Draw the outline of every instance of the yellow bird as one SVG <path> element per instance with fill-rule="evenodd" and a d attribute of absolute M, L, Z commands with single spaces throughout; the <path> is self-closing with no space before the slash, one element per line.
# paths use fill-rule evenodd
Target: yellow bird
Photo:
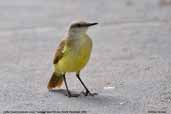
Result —
<path fill-rule="evenodd" d="M 48 85 L 48 89 L 50 90 L 56 87 L 61 87 L 61 86 L 63 82 L 64 81 L 66 88 L 68 97 L 77 97 L 80 95 L 73 94 L 69 91 L 65 76 L 66 73 L 71 72 L 76 72 L 76 75 L 85 89 L 86 91 L 84 94 L 85 96 L 90 95 L 96 95 L 96 93 L 91 93 L 88 89 L 83 82 L 80 77 L 80 72 L 84 67 L 87 63 L 90 57 L 92 49 L 92 41 L 90 37 L 88 36 L 87 31 L 90 26 L 96 25 L 99 23 L 91 23 L 80 21 L 82 22 L 78 22 L 71 24 L 67 33 L 63 40 L 61 41 L 58 48 L 57 49 L 53 63 L 54 65 L 54 73 L 53 73 L 51 78 L 49 81 Z"/>

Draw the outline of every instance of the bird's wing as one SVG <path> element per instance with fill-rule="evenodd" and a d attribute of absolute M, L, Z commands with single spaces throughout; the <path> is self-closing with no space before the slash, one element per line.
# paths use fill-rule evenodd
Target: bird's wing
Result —
<path fill-rule="evenodd" d="M 58 63 L 58 62 L 63 56 L 64 52 L 63 52 L 66 42 L 66 40 L 62 40 L 59 45 L 59 46 L 56 51 L 55 56 L 53 62 L 54 64 Z"/>

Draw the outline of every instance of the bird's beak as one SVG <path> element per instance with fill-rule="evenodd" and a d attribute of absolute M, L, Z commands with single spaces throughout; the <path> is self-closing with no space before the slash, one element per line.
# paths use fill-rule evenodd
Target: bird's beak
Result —
<path fill-rule="evenodd" d="M 99 24 L 97 23 L 89 23 L 85 24 L 89 27 L 89 26 L 93 26 Z"/>

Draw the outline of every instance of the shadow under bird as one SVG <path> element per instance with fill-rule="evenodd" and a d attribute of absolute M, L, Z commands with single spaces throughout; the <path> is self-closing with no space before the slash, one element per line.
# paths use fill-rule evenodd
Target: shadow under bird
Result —
<path fill-rule="evenodd" d="M 56 51 L 55 56 L 53 61 L 54 67 L 54 71 L 48 84 L 48 89 L 50 90 L 56 87 L 60 88 L 63 82 L 64 81 L 66 88 L 68 97 L 77 97 L 80 95 L 76 94 L 72 94 L 69 90 L 66 79 L 65 74 L 69 72 L 75 72 L 77 77 L 85 89 L 86 90 L 84 93 L 85 96 L 89 95 L 92 96 L 96 95 L 96 93 L 91 93 L 84 83 L 83 82 L 80 77 L 80 73 L 81 71 L 86 65 L 89 60 L 91 54 L 92 48 L 92 41 L 90 37 L 88 36 L 87 31 L 90 26 L 93 26 L 99 24 L 97 23 L 91 23 L 80 21 L 82 22 L 76 22 L 70 25 L 69 29 L 66 35 L 60 43 Z"/>

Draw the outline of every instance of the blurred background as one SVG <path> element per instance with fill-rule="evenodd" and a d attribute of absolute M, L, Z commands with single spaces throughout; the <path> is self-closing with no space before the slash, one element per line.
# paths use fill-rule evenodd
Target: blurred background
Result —
<path fill-rule="evenodd" d="M 115 113 L 124 114 L 129 114 L 133 113 L 140 114 L 145 114 L 151 111 L 165 111 L 165 113 L 170 114 L 171 112 L 171 37 L 171 0 L 83 0 L 0 0 L 0 88 L 0 111 L 9 110 L 22 110 L 26 111 L 39 110 L 37 111 L 45 110 L 54 111 L 83 110 L 87 111 L 87 114 L 91 113 L 96 114 L 111 114 Z M 53 69 L 52 62 L 56 47 L 72 22 L 77 20 L 85 20 L 91 22 L 98 22 L 99 25 L 90 29 L 88 34 L 92 37 L 94 44 L 93 51 L 90 62 L 81 74 L 83 79 L 91 91 L 100 93 L 95 98 L 91 97 L 81 97 L 77 99 L 69 99 L 62 94 L 57 92 L 49 92 L 46 87 Z M 77 79 L 73 76 L 66 76 L 71 89 L 77 92 L 84 90 Z"/>

